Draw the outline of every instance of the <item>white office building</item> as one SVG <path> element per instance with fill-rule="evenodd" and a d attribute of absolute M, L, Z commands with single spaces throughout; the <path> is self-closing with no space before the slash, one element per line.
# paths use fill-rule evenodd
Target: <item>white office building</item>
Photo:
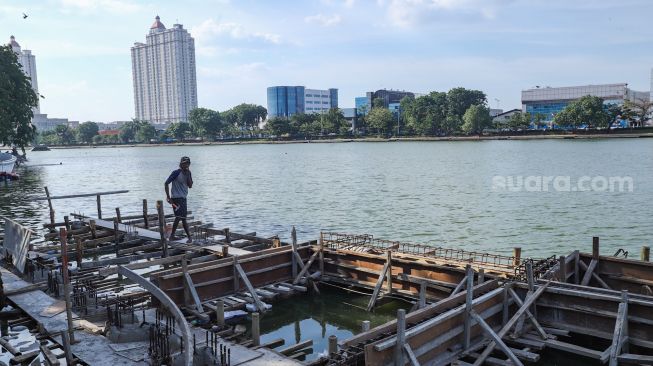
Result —
<path fill-rule="evenodd" d="M 14 36 L 12 35 L 10 39 L 9 45 L 11 46 L 13 51 L 17 54 L 18 60 L 22 67 L 22 69 L 26 76 L 30 78 L 31 83 L 32 87 L 35 92 L 37 96 L 39 96 L 38 89 L 38 84 L 35 60 L 35 56 L 31 52 L 30 50 L 22 50 L 20 44 L 16 41 Z M 34 114 L 40 113 L 39 104 L 33 109 Z"/>
<path fill-rule="evenodd" d="M 172 28 L 167 29 L 157 16 L 146 38 L 146 43 L 137 42 L 131 49 L 135 111 L 136 119 L 148 121 L 154 124 L 168 124 L 174 122 L 187 122 L 188 115 L 191 110 L 197 107 L 197 88 L 194 40 L 181 24 L 174 24 Z"/>
<path fill-rule="evenodd" d="M 323 113 L 328 111 L 329 109 L 338 107 L 338 103 L 337 99 L 338 94 L 337 89 L 329 89 L 325 90 L 313 89 L 305 89 L 304 93 L 305 113 L 309 114 L 314 113 Z"/>

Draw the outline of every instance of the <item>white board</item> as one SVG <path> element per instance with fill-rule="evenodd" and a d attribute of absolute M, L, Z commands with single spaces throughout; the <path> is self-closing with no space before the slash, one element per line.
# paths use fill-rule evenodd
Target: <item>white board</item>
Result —
<path fill-rule="evenodd" d="M 3 246 L 5 251 L 5 255 L 12 255 L 12 260 L 14 267 L 23 274 L 29 248 L 29 244 L 31 237 L 31 230 L 8 218 L 3 218 L 5 222 Z"/>

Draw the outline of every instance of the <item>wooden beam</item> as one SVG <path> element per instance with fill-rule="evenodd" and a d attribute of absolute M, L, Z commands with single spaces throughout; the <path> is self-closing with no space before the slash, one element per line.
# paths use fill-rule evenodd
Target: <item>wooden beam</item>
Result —
<path fill-rule="evenodd" d="M 498 334 L 494 332 L 492 328 L 486 323 L 484 319 L 473 311 L 471 311 L 471 315 L 474 320 L 476 320 L 486 334 L 490 336 L 494 343 L 505 353 L 515 366 L 523 366 L 523 364 L 504 342 Z M 475 365 L 482 358 L 484 359 L 488 356 L 484 357 L 482 353 L 475 363 Z"/>
<path fill-rule="evenodd" d="M 467 281 L 467 276 L 465 276 L 454 289 L 449 296 L 449 297 L 453 297 L 455 295 L 460 292 L 465 285 Z"/>
<path fill-rule="evenodd" d="M 302 277 L 304 276 L 311 266 L 317 257 L 319 255 L 320 251 L 316 251 L 310 258 L 308 262 L 302 269 L 295 279 L 293 280 L 293 284 L 297 284 Z"/>
<path fill-rule="evenodd" d="M 587 268 L 580 284 L 583 286 L 587 286 L 589 283 L 591 279 L 595 269 L 596 268 L 598 264 L 598 260 L 594 259 L 592 259 L 589 266 L 585 268 Z"/>
<path fill-rule="evenodd" d="M 248 278 L 245 272 L 239 263 L 235 262 L 234 264 L 236 268 L 238 274 L 245 284 L 251 296 L 254 300 L 256 308 L 261 312 L 265 312 L 266 311 L 265 307 L 259 298 L 254 288 Z"/>
<path fill-rule="evenodd" d="M 509 331 L 512 327 L 518 321 L 521 316 L 537 299 L 546 289 L 550 283 L 549 281 L 538 288 L 533 295 L 527 298 L 522 305 L 513 316 L 501 329 L 497 334 L 500 339 L 504 337 Z M 483 364 L 484 360 L 490 355 L 496 346 L 496 342 L 492 341 L 485 349 L 481 355 L 474 363 L 475 366 L 479 366 Z"/>
<path fill-rule="evenodd" d="M 397 312 L 397 329 L 396 327 L 397 341 L 395 347 L 395 353 L 394 357 L 395 361 L 395 365 L 404 366 L 404 350 L 403 346 L 406 342 L 406 336 L 405 338 L 406 330 L 406 313 L 405 309 L 399 309 Z M 387 252 L 390 253 L 390 251 Z"/>
<path fill-rule="evenodd" d="M 463 350 L 469 350 L 471 343 L 471 317 L 473 297 L 473 284 L 474 276 L 473 271 L 469 263 L 466 267 L 466 277 L 467 281 L 466 288 L 466 298 L 464 318 L 464 337 Z"/>
<path fill-rule="evenodd" d="M 388 250 L 387 253 L 387 259 L 386 259 L 389 264 L 388 267 L 388 272 L 386 277 L 387 281 L 387 291 L 390 295 L 392 292 L 392 251 Z"/>
<path fill-rule="evenodd" d="M 609 366 L 618 366 L 618 356 L 621 354 L 622 350 L 629 351 L 627 342 L 628 334 L 628 295 L 627 291 L 622 291 L 622 301 L 619 305 L 615 325 L 612 341 L 610 358 L 609 362 Z"/>
<path fill-rule="evenodd" d="M 373 291 L 372 296 L 368 304 L 367 310 L 368 312 L 372 310 L 374 306 L 381 288 L 383 284 L 384 280 L 384 278 L 389 268 L 390 262 L 386 262 L 381 272 L 380 273 Z"/>
<path fill-rule="evenodd" d="M 544 340 L 549 338 L 548 334 L 545 331 L 534 316 L 528 309 L 524 312 L 542 338 Z M 513 289 L 509 287 L 508 291 L 517 305 L 521 307 L 523 305 L 523 301 L 521 299 Z"/>
<path fill-rule="evenodd" d="M 59 196 L 50 196 L 46 186 L 46 197 L 40 197 L 32 199 L 32 201 L 47 200 L 63 199 L 76 198 L 87 197 L 107 195 L 115 194 L 128 193 L 130 190 L 125 190 L 111 191 L 91 193 L 83 194 L 79 194 Z"/>
<path fill-rule="evenodd" d="M 612 290 L 613 289 L 599 277 L 596 273 L 592 272 L 592 277 L 604 288 L 610 290 Z M 588 266 L 582 261 L 579 261 L 579 264 L 581 268 L 586 271 L 588 270 Z"/>
<path fill-rule="evenodd" d="M 403 346 L 404 350 L 406 353 L 409 359 L 412 366 L 421 366 L 415 355 L 412 350 L 409 343 L 405 343 Z"/>

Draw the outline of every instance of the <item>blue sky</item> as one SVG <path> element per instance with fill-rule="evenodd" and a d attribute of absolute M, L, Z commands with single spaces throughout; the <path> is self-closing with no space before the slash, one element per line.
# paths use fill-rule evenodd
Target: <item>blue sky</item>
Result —
<path fill-rule="evenodd" d="M 491 107 L 520 108 L 520 90 L 536 86 L 558 86 L 626 82 L 635 90 L 649 90 L 653 63 L 653 28 L 650 24 L 653 4 L 650 0 L 415 0 L 196 0 L 174 1 L 77 0 L 0 0 L 0 33 L 6 43 L 12 33 L 24 49 L 31 49 L 36 56 L 40 92 L 46 97 L 42 102 L 42 112 L 75 120 L 109 121 L 131 119 L 134 114 L 130 48 L 137 41 L 143 42 L 156 14 L 168 28 L 177 21 L 190 31 L 196 42 L 196 50 L 199 106 L 220 110 L 245 102 L 266 105 L 266 87 L 273 85 L 303 85 L 313 88 L 339 88 L 340 107 L 354 107 L 354 97 L 381 88 L 408 90 L 417 92 L 442 91 L 459 86 L 485 90 Z"/>

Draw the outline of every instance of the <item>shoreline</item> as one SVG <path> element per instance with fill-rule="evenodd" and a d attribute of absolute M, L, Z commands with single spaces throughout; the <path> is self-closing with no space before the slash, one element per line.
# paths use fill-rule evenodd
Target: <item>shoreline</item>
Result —
<path fill-rule="evenodd" d="M 362 142 L 372 143 L 389 142 L 430 142 L 453 141 L 475 141 L 498 140 L 546 140 L 550 139 L 557 140 L 574 140 L 618 138 L 653 138 L 653 133 L 614 133 L 610 134 L 574 134 L 528 135 L 490 136 L 451 136 L 443 137 L 427 136 L 379 138 L 375 137 L 353 138 L 340 138 L 316 140 L 256 140 L 234 141 L 209 141 L 187 142 L 163 143 L 147 143 L 88 145 L 54 146 L 48 147 L 52 149 L 107 148 L 140 147 L 190 146 L 231 145 L 266 144 L 291 144 L 314 143 L 339 143 Z"/>

